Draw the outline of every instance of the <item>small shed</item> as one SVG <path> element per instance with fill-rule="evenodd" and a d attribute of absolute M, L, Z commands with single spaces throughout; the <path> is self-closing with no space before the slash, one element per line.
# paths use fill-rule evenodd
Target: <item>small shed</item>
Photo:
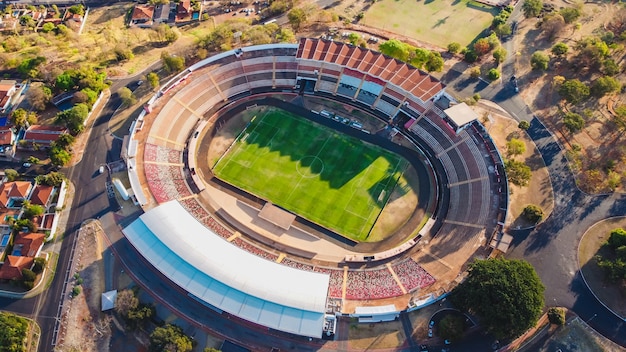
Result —
<path fill-rule="evenodd" d="M 113 290 L 106 292 L 102 293 L 101 298 L 101 310 L 104 311 L 110 310 L 114 308 L 117 295 L 117 290 Z"/>
<path fill-rule="evenodd" d="M 452 106 L 449 108 L 444 110 L 444 112 L 447 117 L 447 121 L 451 126 L 457 134 L 470 125 L 474 121 L 478 119 L 478 115 L 465 103 L 461 103 Z"/>

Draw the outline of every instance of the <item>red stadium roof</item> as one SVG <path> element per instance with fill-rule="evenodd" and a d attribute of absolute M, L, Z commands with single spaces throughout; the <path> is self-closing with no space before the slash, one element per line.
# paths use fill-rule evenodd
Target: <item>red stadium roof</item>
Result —
<path fill-rule="evenodd" d="M 368 81 L 376 82 L 376 78 L 389 82 L 416 96 L 423 101 L 428 101 L 444 88 L 444 84 L 426 73 L 412 66 L 400 61 L 386 56 L 380 53 L 343 43 L 318 39 L 302 38 L 297 53 L 297 58 L 331 63 L 347 67 L 343 74 L 360 78 L 365 74 L 372 75 L 373 79 L 365 76 Z"/>

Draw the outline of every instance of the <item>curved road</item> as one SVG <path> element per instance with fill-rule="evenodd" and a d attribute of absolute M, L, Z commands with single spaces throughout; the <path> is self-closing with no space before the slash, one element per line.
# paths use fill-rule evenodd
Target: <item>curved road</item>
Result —
<path fill-rule="evenodd" d="M 478 92 L 482 98 L 496 102 L 519 121 L 529 121 L 531 126 L 527 132 L 537 146 L 548 168 L 555 197 L 555 207 L 550 217 L 533 230 L 512 232 L 514 239 L 506 257 L 527 260 L 533 265 L 546 286 L 545 301 L 547 306 L 564 306 L 574 311 L 593 328 L 606 337 L 619 344 L 626 347 L 626 320 L 612 313 L 598 301 L 585 284 L 580 275 L 577 259 L 577 249 L 581 237 L 590 226 L 603 219 L 614 216 L 624 215 L 626 207 L 626 194 L 587 195 L 576 186 L 573 175 L 569 169 L 564 152 L 557 140 L 533 113 L 521 97 L 515 93 L 509 79 L 514 73 L 515 48 L 513 40 L 502 43 L 511 56 L 503 66 L 502 81 L 489 84 L 460 74 L 465 68 L 465 64 L 459 63 L 443 76 L 442 81 L 463 96 L 471 96 Z M 518 7 L 511 17 L 512 20 L 521 18 Z"/>

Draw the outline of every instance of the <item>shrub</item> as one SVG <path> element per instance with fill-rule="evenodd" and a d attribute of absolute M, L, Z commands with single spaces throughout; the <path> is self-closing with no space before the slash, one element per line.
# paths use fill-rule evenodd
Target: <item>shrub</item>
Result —
<path fill-rule="evenodd" d="M 548 318 L 551 324 L 562 325 L 566 324 L 565 323 L 565 310 L 562 308 L 555 307 L 551 307 L 548 311 Z"/>
<path fill-rule="evenodd" d="M 453 43 L 448 44 L 447 48 L 448 52 L 454 54 L 458 53 L 461 49 L 461 45 L 460 44 L 456 42 L 451 42 Z"/>
<path fill-rule="evenodd" d="M 528 130 L 530 126 L 530 123 L 528 121 L 522 120 L 524 121 L 520 121 L 520 123 L 518 125 L 519 128 L 523 130 Z"/>
<path fill-rule="evenodd" d="M 81 293 L 81 289 L 80 286 L 75 286 L 72 290 L 71 295 L 72 297 L 76 297 L 77 296 Z"/>
<path fill-rule="evenodd" d="M 524 209 L 521 215 L 529 221 L 536 224 L 542 220 L 544 214 L 542 209 L 539 206 L 531 204 L 532 205 L 527 205 Z"/>
<path fill-rule="evenodd" d="M 38 257 L 34 259 L 34 261 L 33 272 L 37 273 L 41 273 L 45 267 L 46 263 L 45 258 L 39 257 Z"/>
<path fill-rule="evenodd" d="M 542 52 L 538 51 L 531 56 L 531 66 L 533 70 L 546 70 L 548 69 L 549 59 L 548 55 Z"/>
<path fill-rule="evenodd" d="M 493 68 L 489 70 L 487 76 L 490 80 L 494 81 L 500 78 L 500 71 L 498 70 L 499 69 Z"/>
<path fill-rule="evenodd" d="M 34 285 L 34 281 L 23 281 L 22 284 L 25 289 L 29 290 L 33 289 Z"/>
<path fill-rule="evenodd" d="M 23 269 L 22 270 L 22 276 L 24 280 L 25 281 L 33 281 L 35 280 L 37 275 L 32 270 L 25 268 Z"/>

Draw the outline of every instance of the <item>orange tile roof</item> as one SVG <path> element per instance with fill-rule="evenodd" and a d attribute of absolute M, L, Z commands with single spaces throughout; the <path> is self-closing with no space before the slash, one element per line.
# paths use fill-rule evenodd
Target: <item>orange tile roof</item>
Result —
<path fill-rule="evenodd" d="M 34 257 L 28 257 L 16 256 L 8 255 L 4 263 L 0 269 L 0 279 L 10 280 L 13 279 L 22 279 L 22 269 L 27 268 L 31 268 L 34 262 Z"/>
<path fill-rule="evenodd" d="M 154 6 L 135 6 L 131 17 L 132 20 L 148 20 L 148 21 L 152 20 L 152 19 L 154 12 Z"/>
<path fill-rule="evenodd" d="M 11 145 L 13 141 L 13 132 L 10 127 L 0 127 L 0 145 Z"/>
<path fill-rule="evenodd" d="M 444 89 L 445 85 L 435 78 L 420 70 L 410 65 L 377 52 L 346 44 L 318 39 L 302 38 L 295 57 L 299 59 L 320 61 L 340 65 L 350 69 L 355 70 L 386 82 L 391 82 L 425 102 L 431 99 Z"/>
<path fill-rule="evenodd" d="M 54 189 L 54 187 L 47 185 L 36 185 L 33 190 L 31 194 L 30 200 L 31 204 L 35 204 L 45 206 L 47 206 L 51 195 Z"/>
<path fill-rule="evenodd" d="M 14 181 L 12 182 L 7 182 L 0 185 L 0 206 L 7 207 L 9 202 L 9 198 L 26 198 L 32 186 L 31 182 L 25 181 Z"/>
<path fill-rule="evenodd" d="M 21 249 L 21 256 L 30 257 L 34 257 L 40 249 L 44 242 L 45 234 L 41 233 L 26 233 L 20 232 L 14 241 L 13 250 Z"/>

